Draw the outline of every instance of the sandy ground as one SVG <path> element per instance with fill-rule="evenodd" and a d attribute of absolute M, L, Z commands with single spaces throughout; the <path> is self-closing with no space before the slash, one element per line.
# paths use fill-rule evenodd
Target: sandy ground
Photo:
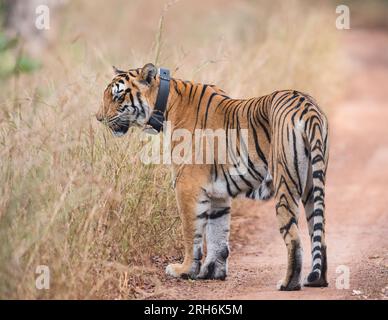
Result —
<path fill-rule="evenodd" d="M 351 66 L 352 73 L 344 84 L 345 96 L 336 105 L 329 108 L 329 115 L 331 139 L 330 159 L 326 194 L 327 212 L 327 236 L 329 269 L 328 273 L 329 288 L 305 288 L 296 292 L 280 292 L 276 290 L 276 284 L 283 276 L 286 266 L 286 250 L 278 231 L 273 202 L 259 203 L 246 200 L 235 205 L 232 220 L 231 251 L 228 277 L 226 281 L 187 281 L 165 277 L 153 298 L 168 299 L 388 299 L 388 195 L 386 189 L 388 180 L 388 33 L 357 31 L 353 30 L 345 34 L 342 42 L 348 62 Z M 300 227 L 303 238 L 304 256 L 304 275 L 308 274 L 311 261 L 307 227 L 302 209 L 300 219 Z M 336 281 L 340 283 L 343 268 L 349 268 L 350 276 L 349 289 L 336 289 Z"/>

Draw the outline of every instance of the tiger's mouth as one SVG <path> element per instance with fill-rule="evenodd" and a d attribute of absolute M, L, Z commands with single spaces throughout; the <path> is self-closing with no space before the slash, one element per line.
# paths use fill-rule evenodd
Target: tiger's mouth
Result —
<path fill-rule="evenodd" d="M 128 119 L 122 120 L 123 119 L 118 119 L 118 120 L 114 122 L 109 124 L 109 128 L 110 128 L 114 136 L 119 137 L 120 137 L 126 134 L 130 126 L 130 122 Z"/>

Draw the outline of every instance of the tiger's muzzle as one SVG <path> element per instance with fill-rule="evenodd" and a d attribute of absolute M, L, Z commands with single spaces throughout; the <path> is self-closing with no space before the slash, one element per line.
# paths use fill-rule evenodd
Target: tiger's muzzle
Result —
<path fill-rule="evenodd" d="M 96 119 L 101 122 L 108 126 L 108 127 L 112 132 L 114 136 L 119 137 L 120 137 L 126 134 L 130 126 L 130 122 L 129 119 L 124 119 L 117 116 L 112 119 L 107 119 L 102 116 L 97 114 Z"/>

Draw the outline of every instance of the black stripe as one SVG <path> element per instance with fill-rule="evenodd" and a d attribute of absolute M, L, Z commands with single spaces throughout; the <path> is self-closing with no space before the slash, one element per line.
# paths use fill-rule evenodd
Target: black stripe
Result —
<path fill-rule="evenodd" d="M 280 228 L 280 233 L 283 233 L 284 230 L 285 232 L 283 236 L 284 239 L 288 233 L 292 225 L 293 224 L 297 224 L 297 222 L 295 218 L 296 217 L 291 217 L 291 218 L 288 223 L 284 226 Z"/>
<path fill-rule="evenodd" d="M 315 186 L 314 186 L 314 193 L 319 192 L 320 194 L 320 196 L 324 197 L 325 194 L 323 189 L 321 187 Z"/>
<path fill-rule="evenodd" d="M 322 230 L 323 230 L 323 224 L 321 223 L 316 223 L 318 224 L 314 224 L 314 226 L 313 231 Z"/>
<path fill-rule="evenodd" d="M 324 162 L 324 160 L 322 156 L 323 155 L 317 154 L 319 155 L 314 156 L 313 160 L 312 158 L 312 163 L 313 165 L 321 161 Z"/>
<path fill-rule="evenodd" d="M 259 157 L 264 163 L 267 167 L 268 165 L 268 163 L 266 158 L 259 145 L 257 134 L 257 133 L 252 123 L 252 119 L 250 119 L 250 122 L 252 126 L 253 135 L 255 146 L 256 152 Z"/>
<path fill-rule="evenodd" d="M 195 126 L 194 124 L 193 133 L 196 127 L 198 122 L 199 112 L 201 107 L 201 103 L 205 92 L 207 88 L 207 85 L 203 85 L 202 91 L 200 96 L 197 108 L 196 117 Z"/>
<path fill-rule="evenodd" d="M 198 215 L 197 216 L 198 219 L 203 219 L 207 217 L 208 215 L 207 214 L 207 210 Z"/>
<path fill-rule="evenodd" d="M 218 94 L 216 93 L 212 93 L 207 103 L 205 115 L 204 120 L 204 122 L 202 126 L 204 128 L 206 128 L 207 119 L 208 117 L 208 113 L 209 107 L 213 98 Z"/>
<path fill-rule="evenodd" d="M 317 216 L 323 216 L 323 210 L 321 209 L 315 209 L 314 211 L 307 219 L 308 221 L 312 220 L 310 219 Z"/>
<path fill-rule="evenodd" d="M 191 101 L 189 101 L 189 103 L 193 102 L 198 88 L 199 86 L 200 85 L 195 85 L 195 88 Z"/>
<path fill-rule="evenodd" d="M 312 250 L 311 252 L 314 253 L 316 251 L 321 251 L 321 245 L 316 245 Z"/>
<path fill-rule="evenodd" d="M 275 194 L 277 194 L 283 184 L 284 184 L 287 190 L 288 194 L 291 198 L 297 207 L 299 205 L 295 198 L 293 196 L 293 192 L 291 192 L 291 191 L 284 177 L 285 176 L 281 176 L 279 185 L 278 186 L 275 192 Z M 296 185 L 294 181 L 293 181 L 291 177 L 290 176 L 291 181 Z"/>
<path fill-rule="evenodd" d="M 215 182 L 218 178 L 218 171 L 217 166 L 215 162 L 215 159 L 214 162 L 212 169 L 213 168 L 214 176 L 214 180 Z"/>
<path fill-rule="evenodd" d="M 313 238 L 313 242 L 321 242 L 321 236 L 314 236 Z"/>
<path fill-rule="evenodd" d="M 230 179 L 237 190 L 239 192 L 241 192 L 241 189 L 236 182 L 232 177 L 228 171 L 227 174 L 229 178 Z"/>
<path fill-rule="evenodd" d="M 318 253 L 314 254 L 313 259 L 312 257 L 313 261 L 316 259 L 320 258 L 322 261 L 322 257 L 321 252 L 316 252 Z"/>
<path fill-rule="evenodd" d="M 221 217 L 230 213 L 230 207 L 227 207 L 223 209 L 218 211 L 214 211 L 209 215 L 209 219 L 216 219 Z"/>
<path fill-rule="evenodd" d="M 194 85 L 190 83 L 191 87 L 190 88 L 188 99 L 188 100 L 190 104 L 191 97 L 193 86 Z"/>
<path fill-rule="evenodd" d="M 313 270 L 320 270 L 321 269 L 321 265 L 322 264 L 318 263 L 313 266 Z"/>
<path fill-rule="evenodd" d="M 254 188 L 252 184 L 244 177 L 245 176 L 240 174 L 239 176 L 241 180 L 245 183 L 245 185 L 251 189 L 253 189 Z M 237 166 L 235 166 L 236 170 L 237 172 Z"/>
<path fill-rule="evenodd" d="M 306 205 L 309 201 L 311 197 L 313 192 L 313 188 L 311 187 L 308 192 L 306 198 L 305 196 L 304 203 L 302 204 Z"/>
<path fill-rule="evenodd" d="M 314 171 L 313 174 L 313 178 L 317 178 L 318 179 L 323 183 L 324 183 L 324 174 L 322 170 L 316 170 L 318 171 Z"/>
<path fill-rule="evenodd" d="M 292 130 L 294 155 L 294 165 L 298 181 L 299 190 L 299 194 L 302 194 L 302 188 L 300 174 L 299 172 L 298 157 L 296 146 L 296 137 L 295 132 L 296 131 Z"/>
<path fill-rule="evenodd" d="M 299 100 L 299 101 L 295 108 L 299 109 L 299 108 L 304 101 L 305 101 L 305 97 L 301 97 Z M 292 121 L 293 126 L 295 126 L 295 118 L 298 113 L 299 112 L 295 112 L 292 116 L 291 119 L 291 123 Z"/>
<path fill-rule="evenodd" d="M 234 195 L 231 190 L 230 187 L 230 185 L 227 177 L 224 170 L 223 166 L 221 164 L 221 169 L 223 173 L 225 180 L 227 188 L 227 191 L 230 196 L 234 197 Z"/>

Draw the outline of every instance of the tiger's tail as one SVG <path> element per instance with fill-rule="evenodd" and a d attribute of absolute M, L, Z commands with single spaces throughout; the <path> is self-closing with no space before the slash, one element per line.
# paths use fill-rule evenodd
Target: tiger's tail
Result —
<path fill-rule="evenodd" d="M 308 220 L 314 219 L 308 223 L 312 223 L 311 244 L 312 242 L 312 270 L 307 279 L 310 284 L 320 280 L 323 272 L 323 277 L 326 277 L 326 247 L 324 247 L 324 235 L 325 219 L 324 215 L 325 207 L 325 180 L 327 165 L 327 157 L 326 153 L 327 149 L 328 130 L 326 118 L 324 117 L 318 118 L 314 117 L 309 120 L 313 122 L 306 133 L 310 148 L 311 159 L 312 193 L 313 209 L 308 218 Z"/>

